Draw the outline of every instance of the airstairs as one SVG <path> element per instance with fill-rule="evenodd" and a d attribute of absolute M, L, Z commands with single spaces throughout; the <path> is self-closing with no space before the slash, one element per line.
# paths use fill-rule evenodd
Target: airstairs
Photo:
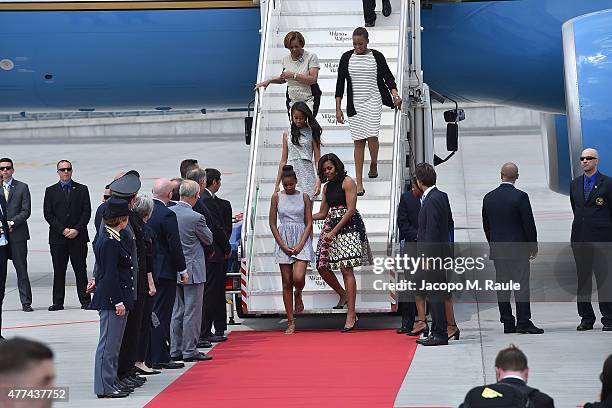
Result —
<path fill-rule="evenodd" d="M 380 149 L 378 163 L 379 175 L 378 179 L 368 179 L 369 158 L 367 147 L 364 175 L 365 196 L 358 198 L 357 207 L 363 218 L 374 257 L 395 256 L 398 249 L 396 242 L 396 210 L 409 170 L 407 166 L 409 128 L 409 96 L 423 85 L 418 79 L 410 81 L 414 53 L 409 52 L 412 35 L 411 26 L 420 26 L 418 1 L 392 0 L 393 14 L 384 18 L 378 8 L 376 27 L 368 29 L 370 36 L 370 47 L 381 51 L 386 57 L 405 102 L 403 112 L 384 107 L 379 137 Z M 352 142 L 347 124 L 336 123 L 334 97 L 338 63 L 342 53 L 352 48 L 352 30 L 363 25 L 362 4 L 361 0 L 268 0 L 262 3 L 262 39 L 259 65 L 258 82 L 281 73 L 281 58 L 289 52 L 282 46 L 286 33 L 293 30 L 301 32 L 306 40 L 305 49 L 318 55 L 321 67 L 318 81 L 323 93 L 317 118 L 323 129 L 322 140 L 322 154 L 333 152 L 343 160 L 349 175 L 355 176 Z M 256 91 L 255 107 L 242 236 L 241 289 L 243 313 L 252 314 L 284 313 L 281 276 L 273 255 L 275 243 L 268 224 L 268 213 L 281 153 L 282 135 L 289 125 L 285 104 L 285 85 L 272 85 L 266 90 Z M 396 293 L 391 290 L 376 290 L 372 284 L 379 279 L 378 288 L 383 283 L 396 282 L 396 270 L 387 270 L 379 275 L 373 274 L 373 266 L 356 268 L 358 312 L 390 312 L 396 310 Z M 325 283 L 314 269 L 308 268 L 303 296 L 306 313 L 330 313 L 338 300 L 337 295 Z M 315 224 L 313 245 L 316 246 L 321 224 Z M 313 201 L 313 210 L 317 212 L 321 201 Z M 345 116 L 346 95 L 343 100 Z M 342 284 L 341 273 L 336 275 Z"/>

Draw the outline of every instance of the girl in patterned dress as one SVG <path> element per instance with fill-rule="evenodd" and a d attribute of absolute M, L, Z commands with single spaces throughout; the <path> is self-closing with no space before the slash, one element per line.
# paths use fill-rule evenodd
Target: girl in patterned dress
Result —
<path fill-rule="evenodd" d="M 292 166 L 297 176 L 298 184 L 297 188 L 303 192 L 307 193 L 311 200 L 320 194 L 321 183 L 316 174 L 313 162 L 313 155 L 316 164 L 320 158 L 320 144 L 322 130 L 306 103 L 302 102 L 296 102 L 291 109 L 292 122 L 289 136 L 288 132 L 284 132 L 282 144 L 282 154 L 277 175 L 275 187 L 275 194 L 280 190 L 281 176 L 283 167 L 287 164 Z"/>
<path fill-rule="evenodd" d="M 356 172 L 357 196 L 365 195 L 362 176 L 363 170 L 365 146 L 367 141 L 371 159 L 368 178 L 378 178 L 377 160 L 379 148 L 378 138 L 383 104 L 392 108 L 399 108 L 401 104 L 394 78 L 383 54 L 376 50 L 368 48 L 369 35 L 366 29 L 359 26 L 353 33 L 353 43 L 354 49 L 346 52 L 342 56 L 339 63 L 335 97 L 336 97 L 336 118 L 339 123 L 344 123 L 344 115 L 341 108 L 341 103 L 344 93 L 345 81 L 347 85 L 347 112 L 350 131 L 354 144 L 354 156 Z"/>
<path fill-rule="evenodd" d="M 294 312 L 299 313 L 304 310 L 301 294 L 305 284 L 305 275 L 307 266 L 314 258 L 312 243 L 312 209 L 311 202 L 307 194 L 296 190 L 298 180 L 292 166 L 287 165 L 282 168 L 282 181 L 284 190 L 272 196 L 269 214 L 269 225 L 276 242 L 275 259 L 279 265 L 281 272 L 283 288 L 283 299 L 288 321 L 288 327 L 285 334 L 293 334 L 295 330 L 295 323 Z M 277 217 L 281 225 L 277 227 Z M 295 286 L 295 295 L 292 291 Z"/>
<path fill-rule="evenodd" d="M 362 218 L 356 208 L 357 198 L 356 184 L 351 177 L 347 176 L 343 164 L 335 154 L 326 154 L 319 160 L 318 167 L 319 178 L 328 184 L 324 185 L 320 211 L 312 216 L 312 220 L 325 220 L 319 239 L 317 247 L 317 261 L 316 265 L 319 273 L 326 283 L 336 291 L 340 297 L 340 301 L 334 308 L 340 309 L 348 304 L 348 311 L 344 328 L 340 331 L 345 332 L 351 331 L 355 327 L 357 320 L 355 308 L 356 296 L 356 283 L 353 268 L 372 264 L 372 255 Z M 338 269 L 342 272 L 345 289 L 340 285 L 333 271 Z"/>

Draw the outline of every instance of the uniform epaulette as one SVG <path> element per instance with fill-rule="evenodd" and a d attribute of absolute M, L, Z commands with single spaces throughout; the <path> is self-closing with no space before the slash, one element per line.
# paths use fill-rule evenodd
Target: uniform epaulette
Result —
<path fill-rule="evenodd" d="M 107 226 L 105 226 L 106 230 L 109 234 L 109 237 L 117 241 L 121 241 L 119 233 Z"/>

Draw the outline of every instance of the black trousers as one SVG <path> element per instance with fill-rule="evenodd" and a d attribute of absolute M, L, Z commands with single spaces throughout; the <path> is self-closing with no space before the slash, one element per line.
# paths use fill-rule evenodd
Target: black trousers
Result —
<path fill-rule="evenodd" d="M 149 347 L 149 357 L 146 362 L 157 363 L 166 363 L 170 361 L 170 326 L 176 294 L 177 281 L 169 279 L 159 279 L 156 286 L 157 290 L 153 303 L 153 311 L 158 321 L 153 323 L 152 326 Z"/>
<path fill-rule="evenodd" d="M 572 243 L 572 248 L 577 270 L 577 305 L 578 313 L 584 323 L 593 324 L 596 320 L 593 308 L 591 303 L 592 285 L 592 278 L 594 273 L 597 285 L 599 304 L 599 308 L 602 315 L 601 322 L 606 326 L 612 325 L 612 282 L 612 272 L 609 271 L 612 267 L 612 254 L 609 253 L 612 243 Z"/>
<path fill-rule="evenodd" d="M 364 21 L 367 23 L 371 23 L 375 22 L 376 18 L 375 10 L 376 4 L 376 0 L 362 0 L 363 7 Z"/>
<path fill-rule="evenodd" d="M 11 242 L 8 244 L 10 245 L 13 264 L 16 271 L 19 294 L 22 305 L 31 305 L 32 301 L 32 292 L 27 270 L 27 254 L 28 252 L 27 241 Z"/>
<path fill-rule="evenodd" d="M 146 298 L 142 295 L 138 293 L 138 297 L 135 302 L 133 308 L 128 315 L 125 329 L 122 340 L 118 363 L 117 374 L 118 378 L 122 379 L 129 375 L 138 357 L 138 348 L 140 340 L 140 335 L 143 312 Z"/>
<path fill-rule="evenodd" d="M 202 308 L 203 318 L 202 316 L 201 337 L 205 337 L 212 334 L 212 327 L 214 323 L 215 332 L 223 332 L 227 330 L 227 318 L 225 292 L 225 283 L 227 274 L 226 263 L 207 263 L 207 279 L 204 294 L 204 299 Z"/>
<path fill-rule="evenodd" d="M 516 325 L 520 326 L 524 326 L 529 323 L 531 318 L 530 303 L 530 268 L 529 259 L 498 259 L 493 261 L 496 271 L 496 283 L 503 283 L 511 281 L 520 284 L 520 290 L 514 292 L 516 307 Z M 500 322 L 506 325 L 514 326 L 515 322 L 510 301 L 512 291 L 497 291 L 498 305 L 500 313 Z"/>
<path fill-rule="evenodd" d="M 50 244 L 50 249 L 52 260 L 54 274 L 53 287 L 53 304 L 58 305 L 63 305 L 65 296 L 65 283 L 67 266 L 69 259 L 75 274 L 77 293 L 81 304 L 88 304 L 91 300 L 90 295 L 85 293 L 87 285 L 87 268 L 86 261 L 88 249 L 87 242 L 83 241 L 66 240 L 64 243 L 54 244 Z"/>
<path fill-rule="evenodd" d="M 137 357 L 136 361 L 143 362 L 145 361 L 148 354 L 151 331 L 151 315 L 153 308 L 154 298 L 147 294 L 145 300 L 142 317 L 137 353 Z"/>
<path fill-rule="evenodd" d="M 0 333 L 1 335 L 2 319 L 2 309 L 3 301 L 5 296 L 5 292 L 7 276 L 7 268 L 8 250 L 8 246 L 0 246 Z"/>
<path fill-rule="evenodd" d="M 417 311 L 414 297 L 414 293 L 407 291 L 398 293 L 398 310 L 402 317 L 402 328 L 412 329 L 414 325 Z M 414 276 L 415 275 L 411 275 L 409 271 L 404 270 L 404 279 L 407 281 L 412 281 Z"/>

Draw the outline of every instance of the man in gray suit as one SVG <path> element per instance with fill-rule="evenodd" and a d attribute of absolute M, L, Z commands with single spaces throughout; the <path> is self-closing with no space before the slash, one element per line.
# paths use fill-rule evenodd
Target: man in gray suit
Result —
<path fill-rule="evenodd" d="M 17 275 L 19 293 L 23 311 L 28 312 L 32 312 L 32 296 L 31 287 L 27 271 L 27 242 L 30 238 L 27 220 L 30 216 L 31 212 L 31 198 L 28 185 L 13 178 L 14 168 L 13 161 L 9 158 L 0 158 L 0 174 L 2 178 L 2 189 L 7 205 L 7 221 L 9 228 L 9 242 L 12 259 Z"/>
<path fill-rule="evenodd" d="M 178 283 L 171 324 L 171 345 L 170 356 L 175 361 L 183 360 L 184 362 L 209 360 L 213 358 L 198 351 L 197 345 L 200 334 L 204 288 L 206 280 L 206 270 L 204 246 L 212 243 L 213 239 L 212 232 L 208 227 L 204 216 L 194 211 L 193 207 L 199 199 L 199 185 L 193 180 L 184 180 L 181 184 L 179 189 L 180 201 L 170 208 L 177 216 L 180 238 L 187 268 L 188 280 L 182 284 Z"/>

